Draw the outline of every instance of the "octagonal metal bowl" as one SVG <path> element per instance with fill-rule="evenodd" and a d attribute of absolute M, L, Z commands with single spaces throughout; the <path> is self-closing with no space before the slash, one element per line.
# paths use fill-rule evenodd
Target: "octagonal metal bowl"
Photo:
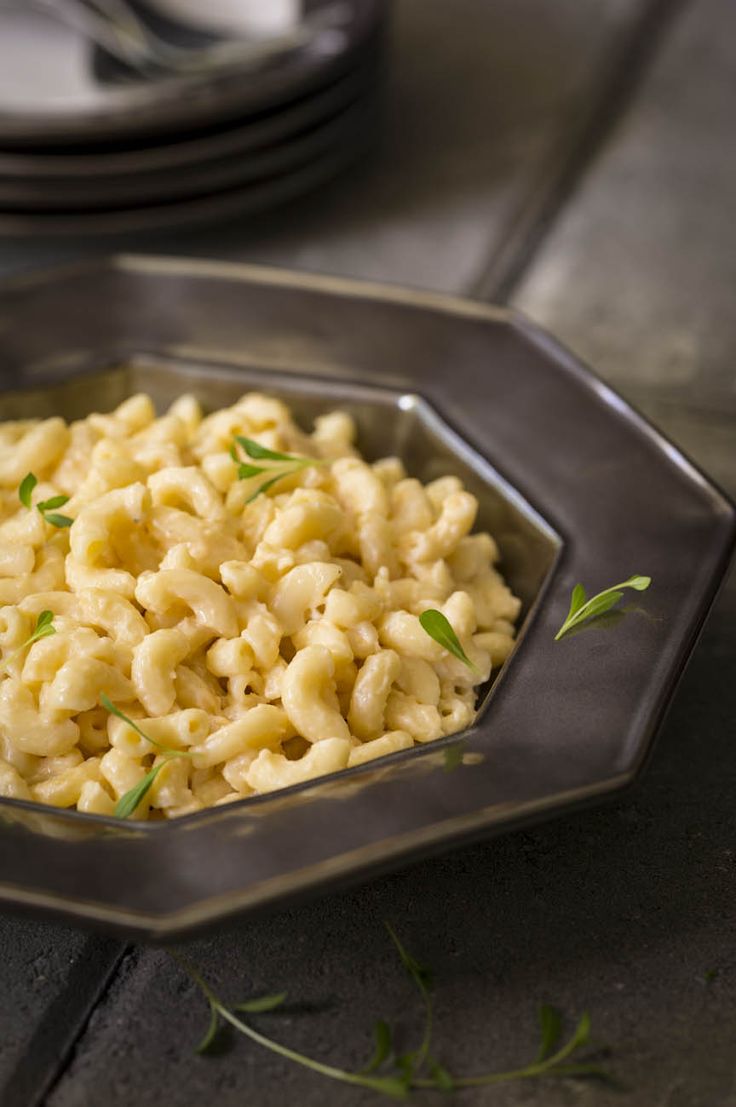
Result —
<path fill-rule="evenodd" d="M 302 421 L 339 406 L 356 416 L 362 450 L 369 458 L 398 453 L 411 473 L 423 479 L 456 472 L 481 501 L 479 524 L 491 530 L 501 547 L 504 574 L 523 600 L 523 623 L 515 650 L 482 701 L 476 724 L 461 734 L 299 786 L 161 824 L 132 823 L 0 799 L 0 903 L 157 940 L 190 933 L 232 915 L 364 877 L 465 840 L 598 799 L 627 785 L 642 767 L 657 727 L 727 567 L 736 531 L 735 508 L 680 452 L 550 337 L 512 311 L 430 294 L 228 264 L 121 257 L 14 279 L 0 291 L 0 418 L 63 413 L 67 418 L 110 407 L 138 389 L 148 390 L 162 405 L 187 390 L 215 408 L 253 387 L 287 398 Z M 576 581 L 594 592 L 636 572 L 652 575 L 653 585 L 622 612 L 555 643 Z"/>

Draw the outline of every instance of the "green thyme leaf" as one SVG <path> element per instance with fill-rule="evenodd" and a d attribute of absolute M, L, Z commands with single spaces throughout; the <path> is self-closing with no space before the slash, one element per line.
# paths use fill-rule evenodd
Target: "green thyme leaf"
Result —
<path fill-rule="evenodd" d="M 585 620 L 597 617 L 607 612 L 623 598 L 624 593 L 621 591 L 612 591 L 590 600 L 585 613 Z"/>
<path fill-rule="evenodd" d="M 32 504 L 31 496 L 38 482 L 36 475 L 29 471 L 20 483 L 18 493 L 20 501 L 25 508 L 31 508 Z"/>
<path fill-rule="evenodd" d="M 53 513 L 49 514 L 48 513 L 43 515 L 44 520 L 51 525 L 60 529 L 70 527 L 74 521 L 73 519 L 65 515 Z"/>
<path fill-rule="evenodd" d="M 466 654 L 454 630 L 444 614 L 434 609 L 428 609 L 419 616 L 420 623 L 425 632 L 441 646 L 465 664 L 470 670 L 479 675 L 479 670 Z"/>
<path fill-rule="evenodd" d="M 396 1056 L 395 1063 L 401 1075 L 401 1079 L 404 1086 L 407 1090 L 411 1087 L 414 1079 L 415 1054 L 407 1052 Z"/>
<path fill-rule="evenodd" d="M 153 767 L 138 784 L 122 795 L 115 806 L 114 815 L 119 818 L 125 819 L 131 816 L 148 793 L 159 773 L 171 758 L 166 758 Z"/>
<path fill-rule="evenodd" d="M 238 479 L 247 479 L 253 476 L 259 475 L 267 471 L 262 467 L 243 463 L 239 463 L 238 468 Z"/>
<path fill-rule="evenodd" d="M 116 805 L 114 813 L 118 818 L 127 818 L 133 813 L 150 789 L 158 774 L 167 762 L 176 757 L 192 757 L 192 752 L 188 751 L 172 749 L 152 738 L 141 729 L 136 722 L 115 706 L 106 694 L 102 693 L 100 697 L 100 703 L 108 712 L 121 719 L 139 735 L 156 748 L 162 751 L 165 755 L 164 759 L 154 766 L 138 784 L 121 796 Z"/>
<path fill-rule="evenodd" d="M 414 1073 L 419 1070 L 430 1057 L 434 1014 L 432 997 L 430 993 L 432 978 L 430 970 L 418 962 L 405 948 L 390 924 L 386 922 L 386 927 L 404 968 L 413 981 L 421 997 L 425 1012 L 424 1031 L 419 1047 L 414 1051 L 397 1058 L 397 1063 L 403 1074 L 408 1087 L 414 1080 Z"/>
<path fill-rule="evenodd" d="M 579 1021 L 570 1042 L 571 1046 L 570 1052 L 588 1043 L 590 1038 L 591 1022 L 589 1014 L 584 1012 Z"/>
<path fill-rule="evenodd" d="M 16 657 L 22 653 L 31 645 L 36 641 L 52 635 L 56 633 L 56 629 L 52 624 L 54 616 L 52 612 L 48 610 L 44 610 L 39 614 L 33 631 L 27 640 L 10 653 L 3 664 L 6 665 Z"/>
<path fill-rule="evenodd" d="M 60 494 L 40 502 L 36 505 L 39 511 L 44 514 L 48 511 L 64 506 L 68 502 L 70 497 L 62 494 Z"/>
<path fill-rule="evenodd" d="M 195 1051 L 200 1054 L 206 1052 L 212 1045 L 217 1035 L 219 1028 L 219 1015 L 217 1009 L 210 1003 L 210 1021 L 207 1029 L 204 1035 L 195 1048 Z"/>
<path fill-rule="evenodd" d="M 282 1005 L 287 997 L 287 992 L 281 992 L 262 996 L 234 1005 L 233 1009 L 239 1011 L 253 1014 L 271 1011 Z"/>
<path fill-rule="evenodd" d="M 647 576 L 632 576 L 629 580 L 616 587 L 629 587 L 638 591 L 646 591 L 651 583 L 651 577 Z"/>
<path fill-rule="evenodd" d="M 431 987 L 431 970 L 423 966 L 406 950 L 392 926 L 386 921 L 386 928 L 397 951 L 401 962 L 407 972 L 422 990 Z"/>
<path fill-rule="evenodd" d="M 242 447 L 247 455 L 254 459 L 264 459 L 276 461 L 292 462 L 303 461 L 304 459 L 298 456 L 281 453 L 270 450 L 252 439 L 242 436 L 236 436 L 236 440 Z"/>
<path fill-rule="evenodd" d="M 34 630 L 29 638 L 22 648 L 30 645 L 37 640 L 50 636 L 56 633 L 56 629 L 52 624 L 54 616 L 50 610 L 44 610 L 38 616 Z"/>
<path fill-rule="evenodd" d="M 247 504 L 252 502 L 259 496 L 283 478 L 290 474 L 282 473 L 264 482 L 246 499 L 245 503 Z"/>
<path fill-rule="evenodd" d="M 393 1099 L 404 1100 L 407 1098 L 409 1089 L 403 1080 L 397 1077 L 370 1078 L 366 1086 Z"/>
<path fill-rule="evenodd" d="M 561 639 L 567 632 L 580 625 L 587 620 L 600 615 L 611 609 L 623 596 L 622 589 L 629 588 L 638 591 L 645 591 L 651 583 L 651 576 L 635 575 L 627 580 L 608 588 L 587 600 L 583 585 L 577 584 L 573 590 L 569 612 L 564 622 L 555 636 L 556 641 Z"/>
<path fill-rule="evenodd" d="M 29 645 L 33 642 L 52 635 L 56 634 L 56 628 L 52 626 L 42 628 L 33 634 L 33 635 L 29 640 Z"/>
<path fill-rule="evenodd" d="M 543 1061 L 552 1053 L 560 1039 L 562 1031 L 562 1021 L 559 1012 L 554 1008 L 546 1004 L 542 1004 L 539 1009 L 540 1041 L 539 1049 L 536 1060 L 539 1062 Z"/>
<path fill-rule="evenodd" d="M 227 1007 L 215 994 L 196 969 L 171 950 L 171 955 L 197 985 L 208 1004 L 210 1017 L 207 1030 L 197 1048 L 200 1053 L 211 1045 L 221 1023 L 227 1023 L 251 1041 L 286 1060 L 338 1082 L 371 1090 L 397 1100 L 405 1100 L 412 1090 L 451 1091 L 489 1086 L 545 1077 L 592 1076 L 607 1078 L 609 1074 L 600 1066 L 584 1059 L 572 1060 L 572 1055 L 589 1041 L 590 1021 L 587 1013 L 583 1015 L 570 1039 L 557 1049 L 561 1025 L 559 1013 L 547 1005 L 540 1007 L 541 1046 L 536 1060 L 520 1068 L 465 1076 L 450 1074 L 429 1049 L 429 1035 L 431 1031 L 431 1007 L 428 1008 L 428 1024 L 420 1050 L 404 1053 L 394 1058 L 395 1074 L 382 1077 L 370 1075 L 390 1058 L 392 1047 L 392 1035 L 386 1022 L 381 1020 L 374 1026 L 375 1050 L 369 1065 L 360 1072 L 353 1072 L 325 1063 L 295 1050 L 267 1036 L 241 1019 L 235 1012 L 245 1010 L 255 1011 L 270 1009 L 284 998 L 283 993 L 249 1001 L 236 1008 Z M 402 963 L 426 1000 L 429 974 L 404 947 L 388 923 L 387 928 Z"/>
<path fill-rule="evenodd" d="M 74 520 L 64 515 L 51 513 L 54 509 L 62 506 L 69 501 L 69 496 L 59 494 L 38 503 L 36 506 L 46 522 L 58 528 L 65 528 L 72 525 Z M 38 483 L 35 473 L 30 472 L 22 479 L 18 492 L 20 502 L 29 509 L 32 507 L 32 493 Z"/>
<path fill-rule="evenodd" d="M 386 1022 L 381 1019 L 376 1022 L 374 1026 L 374 1033 L 375 1047 L 374 1052 L 369 1062 L 362 1071 L 366 1074 L 374 1071 L 380 1067 L 390 1055 L 392 1048 L 392 1036 L 390 1028 Z"/>
<path fill-rule="evenodd" d="M 455 1084 L 453 1078 L 445 1067 L 432 1057 L 429 1061 L 429 1072 L 434 1081 L 437 1088 L 443 1091 L 451 1092 L 455 1090 Z"/>
<path fill-rule="evenodd" d="M 257 497 L 264 493 L 278 481 L 303 469 L 312 466 L 320 466 L 327 463 L 324 459 L 285 454 L 270 450 L 251 439 L 241 436 L 236 436 L 235 440 L 250 458 L 276 464 L 253 465 L 240 461 L 235 444 L 231 447 L 230 455 L 238 464 L 238 479 L 249 480 L 257 476 L 267 475 L 267 479 L 257 486 L 250 496 L 246 499 L 245 504 L 253 502 Z"/>
<path fill-rule="evenodd" d="M 174 750 L 154 739 L 144 732 L 136 722 L 114 705 L 106 694 L 102 693 L 100 696 L 100 703 L 108 712 L 119 718 L 134 730 L 137 734 L 159 750 L 179 756 L 190 756 L 186 751 Z"/>
<path fill-rule="evenodd" d="M 286 1046 L 268 1037 L 245 1022 L 219 1000 L 197 970 L 180 957 L 172 952 L 172 956 L 182 967 L 201 990 L 209 1005 L 211 1014 L 208 1029 L 200 1044 L 210 1045 L 215 1033 L 213 1013 L 255 1043 L 284 1058 L 303 1067 L 344 1084 L 361 1087 L 376 1091 L 395 1099 L 406 1099 L 408 1089 L 403 1081 L 396 1077 L 377 1077 L 345 1070 L 319 1061 Z"/>
<path fill-rule="evenodd" d="M 572 591 L 570 607 L 567 617 L 569 620 L 583 605 L 587 599 L 586 591 L 582 584 L 578 582 L 575 586 Z"/>

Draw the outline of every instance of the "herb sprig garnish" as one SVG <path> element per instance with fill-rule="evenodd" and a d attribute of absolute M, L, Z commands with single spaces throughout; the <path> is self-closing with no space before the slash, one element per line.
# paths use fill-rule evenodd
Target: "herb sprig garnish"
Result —
<path fill-rule="evenodd" d="M 591 598 L 587 598 L 585 589 L 581 583 L 576 584 L 572 592 L 570 606 L 566 619 L 555 636 L 555 641 L 559 640 L 567 633 L 589 619 L 599 616 L 610 610 L 623 596 L 622 589 L 628 588 L 638 591 L 645 591 L 649 586 L 652 579 L 648 576 L 634 575 L 627 580 L 604 590 Z"/>
<path fill-rule="evenodd" d="M 192 752 L 172 749 L 152 738 L 139 727 L 136 722 L 114 705 L 106 694 L 102 693 L 100 697 L 101 705 L 110 713 L 122 720 L 154 747 L 161 751 L 164 755 L 163 759 L 149 770 L 140 782 L 126 792 L 118 799 L 114 811 L 114 815 L 122 819 L 130 818 L 150 790 L 159 773 L 170 760 L 179 757 L 192 757 Z"/>
<path fill-rule="evenodd" d="M 19 646 L 8 655 L 3 664 L 5 666 L 15 658 L 21 654 L 35 642 L 41 639 L 52 635 L 56 633 L 56 629 L 53 625 L 53 613 L 49 610 L 44 610 L 38 615 L 34 629 L 30 636 Z"/>
<path fill-rule="evenodd" d="M 419 621 L 424 631 L 441 646 L 462 662 L 474 673 L 479 676 L 481 675 L 479 670 L 466 654 L 455 632 L 447 618 L 440 611 L 433 609 L 427 609 L 419 617 Z"/>
<path fill-rule="evenodd" d="M 55 509 L 64 506 L 69 500 L 68 496 L 60 494 L 43 501 L 38 502 L 35 506 L 46 522 L 55 527 L 60 528 L 70 527 L 74 520 L 68 516 L 56 513 Z M 20 483 L 18 494 L 21 504 L 29 509 L 32 509 L 32 494 L 38 482 L 37 477 L 29 471 Z"/>
<path fill-rule="evenodd" d="M 222 1023 L 226 1023 L 259 1045 L 303 1067 L 340 1082 L 370 1089 L 396 1100 L 406 1100 L 413 1090 L 437 1090 L 450 1092 L 466 1088 L 494 1085 L 525 1079 L 556 1077 L 608 1076 L 606 1072 L 595 1062 L 571 1060 L 574 1054 L 590 1041 L 590 1021 L 587 1013 L 582 1016 L 569 1040 L 561 1045 L 562 1021 L 558 1011 L 547 1005 L 541 1005 L 539 1012 L 540 1041 L 535 1060 L 517 1069 L 466 1076 L 453 1075 L 435 1056 L 432 1050 L 433 1010 L 430 973 L 409 954 L 391 927 L 387 925 L 390 936 L 405 970 L 419 992 L 425 1009 L 424 1031 L 418 1048 L 411 1052 L 397 1053 L 394 1047 L 395 1034 L 385 1019 L 378 1020 L 374 1029 L 375 1047 L 373 1055 L 364 1068 L 356 1072 L 323 1063 L 288 1047 L 260 1032 L 236 1014 L 255 1014 L 279 1009 L 286 997 L 286 993 L 264 996 L 231 1006 L 226 1005 L 205 981 L 199 971 L 175 954 L 171 954 L 203 993 L 209 1005 L 210 1019 L 206 1033 L 196 1048 L 198 1052 L 205 1052 L 214 1042 Z M 390 1065 L 392 1069 L 384 1075 L 375 1074 Z"/>
<path fill-rule="evenodd" d="M 245 502 L 250 503 L 280 480 L 305 468 L 321 466 L 328 463 L 325 459 L 306 457 L 276 452 L 265 447 L 251 439 L 243 436 L 236 436 L 230 451 L 231 456 L 238 466 L 238 479 L 249 480 L 259 477 L 266 477 L 257 484 L 252 493 Z M 235 442 L 240 446 L 248 457 L 254 460 L 269 463 L 264 465 L 255 465 L 241 461 Z"/>

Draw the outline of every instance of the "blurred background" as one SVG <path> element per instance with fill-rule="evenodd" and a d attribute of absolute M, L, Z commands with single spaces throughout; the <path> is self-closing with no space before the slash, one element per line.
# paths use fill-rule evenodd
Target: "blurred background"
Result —
<path fill-rule="evenodd" d="M 324 0 L 0 0 L 0 274 L 122 249 L 250 261 L 400 283 L 511 303 L 551 329 L 659 425 L 733 495 L 736 491 L 736 146 L 736 4 L 729 0 Z M 405 991 L 387 951 L 382 919 L 391 918 L 418 959 L 435 967 L 443 1057 L 459 1068 L 516 1064 L 535 1049 L 535 1004 L 546 999 L 571 1014 L 587 1009 L 623 1090 L 580 1084 L 515 1085 L 459 1102 L 518 1107 L 735 1107 L 736 957 L 732 936 L 736 903 L 735 582 L 723 590 L 662 731 L 652 762 L 636 789 L 608 806 L 465 849 L 269 918 L 247 920 L 190 951 L 206 975 L 321 1001 L 286 1025 L 290 1044 L 350 1067 L 368 1054 L 370 1018 L 404 1009 Z M 0 972 L 6 1001 L 0 1010 L 0 1099 L 4 1106 L 92 1107 L 131 1101 L 189 1107 L 216 1093 L 220 1104 L 369 1104 L 375 1101 L 238 1047 L 210 1063 L 191 1055 L 203 1014 L 182 1004 L 182 980 L 163 954 L 53 925 L 0 919 Z"/>

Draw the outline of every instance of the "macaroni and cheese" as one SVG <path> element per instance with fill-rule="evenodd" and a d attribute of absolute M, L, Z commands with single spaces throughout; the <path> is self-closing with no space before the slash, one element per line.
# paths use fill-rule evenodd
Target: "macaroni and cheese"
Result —
<path fill-rule="evenodd" d="M 476 689 L 509 654 L 520 605 L 494 567 L 499 551 L 488 533 L 472 533 L 478 502 L 453 475 L 421 485 L 395 457 L 367 463 L 356 450 L 354 420 L 339 410 L 317 418 L 311 435 L 300 430 L 282 401 L 250 392 L 231 407 L 204 416 L 196 399 L 183 395 L 158 419 L 149 397 L 137 394 L 110 412 L 67 424 L 60 418 L 0 424 L 0 795 L 106 815 L 163 757 L 166 761 L 136 812 L 138 818 L 165 819 L 294 784 L 434 740 L 468 726 L 475 715 Z M 446 651 L 422 629 L 418 616 L 431 607 L 444 613 L 476 671 Z M 269 458 L 253 464 L 236 442 L 241 435 L 269 450 L 312 460 L 290 469 Z M 54 525 L 37 505 L 65 497 L 66 525 Z M 54 633 L 27 644 L 41 612 L 52 612 Z M 19 502 L 18 485 L 31 470 L 38 478 L 30 508 Z M 138 724 L 146 738 L 101 705 L 103 695 Z M 190 756 L 167 757 L 166 750 L 186 751 Z"/>

